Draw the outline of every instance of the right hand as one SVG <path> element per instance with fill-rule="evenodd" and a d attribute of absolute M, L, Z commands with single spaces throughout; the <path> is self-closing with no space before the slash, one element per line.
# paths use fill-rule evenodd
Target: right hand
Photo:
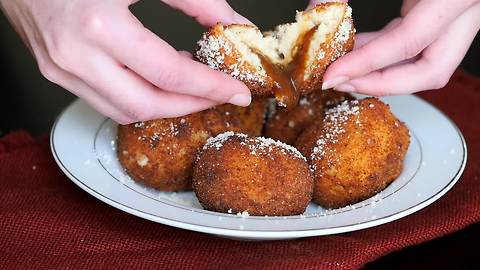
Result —
<path fill-rule="evenodd" d="M 138 1 L 132 0 L 14 0 L 0 0 L 1 7 L 36 59 L 41 72 L 47 79 L 65 88 L 86 101 L 100 112 L 122 124 L 159 118 L 176 117 L 206 109 L 217 104 L 228 103 L 243 106 L 248 106 L 251 100 L 250 92 L 244 84 L 227 75 L 194 61 L 189 53 L 177 51 L 164 41 L 144 27 L 129 10 L 128 6 Z M 227 23 L 248 23 L 250 22 L 235 12 L 225 1 L 211 0 L 198 1 L 194 0 L 162 0 L 167 4 L 195 18 L 201 25 L 210 26 L 218 22 Z"/>

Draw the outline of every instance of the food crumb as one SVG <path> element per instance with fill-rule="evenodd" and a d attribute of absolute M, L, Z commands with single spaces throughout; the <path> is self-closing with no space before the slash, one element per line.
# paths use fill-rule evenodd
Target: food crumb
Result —
<path fill-rule="evenodd" d="M 247 212 L 246 210 L 242 212 L 238 212 L 237 215 L 238 216 L 242 216 L 244 218 L 250 216 L 248 210 Z"/>
<path fill-rule="evenodd" d="M 149 160 L 148 157 L 142 154 L 141 156 L 140 154 L 138 158 L 137 156 L 137 164 L 141 167 L 143 167 L 147 165 Z"/>

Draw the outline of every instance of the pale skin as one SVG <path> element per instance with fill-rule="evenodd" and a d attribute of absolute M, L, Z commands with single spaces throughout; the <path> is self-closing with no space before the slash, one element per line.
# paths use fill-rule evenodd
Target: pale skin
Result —
<path fill-rule="evenodd" d="M 334 88 L 339 91 L 354 92 L 377 96 L 408 94 L 424 90 L 439 89 L 445 86 L 454 72 L 461 62 L 480 28 L 480 1 L 476 0 L 404 0 L 401 11 L 401 17 L 395 19 L 378 32 L 358 33 L 356 37 L 356 45 L 354 50 L 330 65 L 325 75 L 323 88 Z M 320 2 L 311 0 L 311 5 Z"/>
<path fill-rule="evenodd" d="M 246 107 L 251 101 L 250 92 L 244 84 L 222 73 L 194 61 L 190 53 L 177 51 L 167 43 L 144 27 L 130 12 L 128 7 L 139 0 L 0 0 L 1 7 L 36 59 L 41 73 L 49 80 L 63 87 L 86 101 L 100 112 L 122 124 L 158 118 L 176 117 L 203 110 L 218 104 L 229 103 Z M 340 91 L 364 93 L 377 96 L 406 94 L 426 90 L 443 88 L 464 57 L 480 27 L 480 0 L 405 0 L 399 17 L 379 31 L 368 33 L 357 33 L 355 50 L 336 61 L 328 69 L 325 75 L 323 88 L 334 88 Z M 251 23 L 238 14 L 224 0 L 162 0 L 167 4 L 195 18 L 201 24 L 208 27 L 216 23 Z M 321 1 L 311 1 L 311 5 Z"/>
<path fill-rule="evenodd" d="M 241 106 L 248 106 L 251 100 L 250 91 L 243 83 L 193 60 L 188 52 L 179 52 L 143 26 L 127 8 L 136 0 L 0 0 L 4 12 L 27 45 L 36 59 L 41 73 L 49 80 L 63 87 L 86 101 L 100 112 L 123 124 L 158 118 L 175 117 L 203 110 L 218 104 L 229 103 Z M 227 24 L 236 23 L 249 23 L 249 21 L 236 13 L 224 0 L 162 0 L 167 4 L 195 18 L 198 22 L 207 27 L 219 22 Z"/>

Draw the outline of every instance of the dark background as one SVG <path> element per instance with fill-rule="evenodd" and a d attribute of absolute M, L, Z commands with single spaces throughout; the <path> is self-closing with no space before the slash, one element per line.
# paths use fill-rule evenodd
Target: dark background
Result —
<path fill-rule="evenodd" d="M 34 60 L 20 39 L 12 29 L 4 16 L 0 15 L 0 58 L 2 70 L 0 74 L 0 136 L 12 130 L 21 129 L 26 129 L 35 135 L 40 135 L 48 132 L 55 118 L 62 109 L 76 98 L 63 89 L 49 82 L 41 76 Z M 455 268 L 466 266 L 469 261 L 474 261 L 473 247 L 480 236 L 480 226 L 473 226 L 458 233 L 392 254 L 368 266 L 368 268 L 383 269 L 402 268 L 406 265 L 419 266 L 414 268 Z M 157 0 L 143 0 L 133 6 L 132 10 L 145 25 L 179 50 L 192 50 L 204 29 L 193 20 L 177 11 L 172 10 Z M 262 29 L 270 29 L 277 24 L 290 21 L 294 18 L 295 10 L 303 10 L 308 1 L 288 0 L 264 0 L 260 1 L 248 0 L 228 1 L 237 11 L 251 20 Z M 384 1 L 380 0 L 353 0 L 349 2 L 353 8 L 356 27 L 359 32 L 376 30 L 380 28 L 393 18 L 399 15 L 401 1 L 395 0 Z M 478 36 L 462 64 L 463 68 L 474 74 L 480 74 L 480 42 Z"/>

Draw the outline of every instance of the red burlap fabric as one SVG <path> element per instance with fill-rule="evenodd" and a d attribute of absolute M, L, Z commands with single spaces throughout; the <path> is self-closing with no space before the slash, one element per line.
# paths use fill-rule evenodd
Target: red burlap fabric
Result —
<path fill-rule="evenodd" d="M 24 132 L 11 133 L 0 140 L 0 269 L 29 268 L 51 269 L 55 268 L 72 269 L 84 268 L 107 269 L 129 268 L 186 269 L 354 269 L 391 252 L 456 231 L 480 220 L 480 80 L 458 71 L 445 90 L 425 93 L 421 95 L 447 113 L 459 126 L 466 138 L 469 150 L 469 158 L 465 173 L 457 185 L 443 198 L 429 207 L 401 220 L 370 229 L 333 236 L 317 237 L 288 241 L 264 242 L 240 242 L 174 228 L 143 220 L 115 209 L 93 198 L 67 179 L 57 167 L 51 155 L 47 138 L 36 140 Z"/>

